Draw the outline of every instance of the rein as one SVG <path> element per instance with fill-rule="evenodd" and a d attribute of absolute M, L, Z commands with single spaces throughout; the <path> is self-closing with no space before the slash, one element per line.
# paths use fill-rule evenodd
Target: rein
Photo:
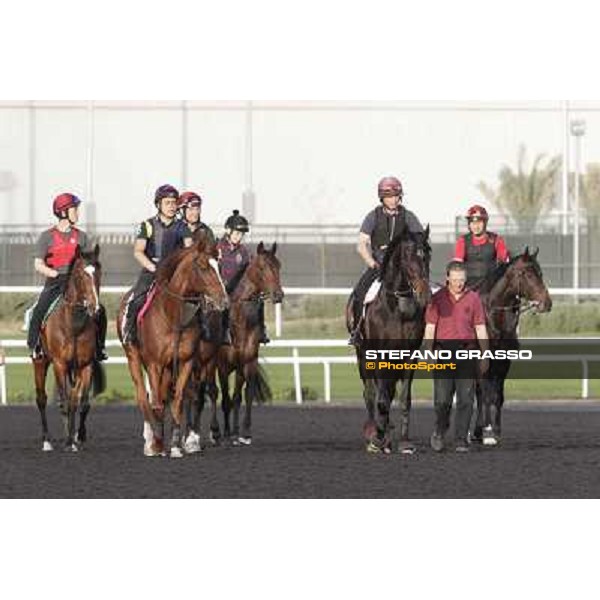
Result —
<path fill-rule="evenodd" d="M 516 301 L 511 304 L 503 305 L 496 307 L 490 307 L 490 312 L 514 312 L 518 315 L 523 314 L 537 307 L 537 302 L 524 299 L 521 293 L 521 282 L 524 275 L 524 270 L 520 268 L 517 276 L 518 282 L 517 290 L 515 294 Z"/>

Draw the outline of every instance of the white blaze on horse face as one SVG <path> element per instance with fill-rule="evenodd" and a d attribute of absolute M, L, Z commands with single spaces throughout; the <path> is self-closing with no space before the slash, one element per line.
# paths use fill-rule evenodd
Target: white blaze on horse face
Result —
<path fill-rule="evenodd" d="M 100 307 L 94 277 L 95 271 L 95 267 L 92 265 L 88 265 L 84 268 L 84 272 L 89 275 L 92 280 L 92 287 L 94 295 L 95 303 L 94 311 L 97 312 Z"/>

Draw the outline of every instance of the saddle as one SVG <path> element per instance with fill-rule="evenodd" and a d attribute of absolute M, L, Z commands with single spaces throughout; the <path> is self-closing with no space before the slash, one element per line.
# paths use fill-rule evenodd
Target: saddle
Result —
<path fill-rule="evenodd" d="M 25 310 L 23 321 L 22 331 L 28 331 L 30 324 L 32 315 L 35 308 L 37 304 L 37 299 L 35 303 L 34 303 Z M 52 303 L 49 307 L 46 313 L 43 318 L 41 325 L 43 327 L 45 326 L 47 321 L 51 315 L 58 307 L 62 299 L 62 296 L 58 296 Z"/>

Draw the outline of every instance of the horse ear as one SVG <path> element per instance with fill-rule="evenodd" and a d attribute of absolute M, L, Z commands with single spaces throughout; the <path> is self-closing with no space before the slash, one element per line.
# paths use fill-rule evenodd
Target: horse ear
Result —
<path fill-rule="evenodd" d="M 532 258 L 536 258 L 539 252 L 539 247 L 536 247 L 535 251 L 531 254 L 531 256 Z"/>
<path fill-rule="evenodd" d="M 99 256 L 100 252 L 100 248 L 98 243 L 96 243 L 93 250 L 96 261 L 97 260 Z"/>
<path fill-rule="evenodd" d="M 264 252 L 264 245 L 262 241 L 258 244 L 257 249 L 257 253 L 259 254 L 263 254 Z"/>
<path fill-rule="evenodd" d="M 273 256 L 276 254 L 277 246 L 277 242 L 274 242 L 271 248 L 271 252 Z"/>
<path fill-rule="evenodd" d="M 525 247 L 525 249 L 523 253 L 524 256 L 527 257 L 529 256 L 529 249 L 527 244 Z"/>
<path fill-rule="evenodd" d="M 429 238 L 430 231 L 430 227 L 429 223 L 428 223 L 425 229 L 425 240 L 428 240 Z"/>
<path fill-rule="evenodd" d="M 80 258 L 81 254 L 81 246 L 78 244 L 76 247 L 74 257 L 76 259 Z"/>

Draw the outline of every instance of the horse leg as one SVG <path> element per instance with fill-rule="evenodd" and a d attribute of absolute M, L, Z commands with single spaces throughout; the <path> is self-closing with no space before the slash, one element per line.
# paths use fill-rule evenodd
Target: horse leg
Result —
<path fill-rule="evenodd" d="M 152 417 L 149 422 L 152 434 L 152 439 L 150 443 L 146 442 L 144 449 L 144 455 L 149 456 L 164 455 L 164 415 L 165 409 L 161 383 L 163 369 L 158 365 L 153 363 L 148 368 L 148 376 L 151 392 L 151 407 Z"/>
<path fill-rule="evenodd" d="M 206 382 L 205 393 L 210 400 L 211 406 L 211 416 L 210 433 L 212 444 L 219 445 L 221 441 L 221 433 L 218 418 L 218 389 L 213 375 L 212 381 Z"/>
<path fill-rule="evenodd" d="M 171 403 L 172 429 L 171 435 L 170 458 L 179 458 L 183 457 L 181 445 L 182 408 L 183 394 L 188 382 L 192 370 L 193 362 L 191 359 L 180 364 L 179 373 L 175 385 L 175 389 L 174 396 Z M 169 377 L 168 373 L 163 373 L 163 376 Z"/>
<path fill-rule="evenodd" d="M 241 367 L 236 370 L 234 393 L 232 398 L 233 404 L 233 428 L 232 433 L 234 445 L 239 445 L 239 415 L 242 398 L 242 391 L 245 379 Z"/>
<path fill-rule="evenodd" d="M 231 398 L 229 392 L 229 374 L 224 370 L 219 369 L 219 382 L 221 391 L 222 403 L 221 405 L 224 419 L 224 435 L 225 439 L 229 439 L 231 436 L 230 420 L 231 404 Z"/>
<path fill-rule="evenodd" d="M 204 402 L 204 383 L 195 381 L 193 386 L 188 384 L 187 389 L 189 393 L 186 400 L 187 416 L 187 434 L 184 444 L 184 449 L 186 453 L 191 454 L 202 452 L 200 435 L 201 433 L 201 414 Z M 192 373 L 190 376 L 190 382 L 194 377 L 194 372 L 192 368 Z"/>
<path fill-rule="evenodd" d="M 135 389 L 136 401 L 144 420 L 144 429 L 143 433 L 144 441 L 144 455 L 149 456 L 156 456 L 160 454 L 160 450 L 154 446 L 154 435 L 153 430 L 156 425 L 150 402 L 144 380 L 141 357 L 137 347 L 128 344 L 123 346 L 127 359 L 129 369 Z"/>
<path fill-rule="evenodd" d="M 56 390 L 58 394 L 59 406 L 63 423 L 63 427 L 65 438 L 68 437 L 68 410 L 70 391 L 69 393 L 70 387 L 68 380 L 68 366 L 66 362 L 58 360 L 54 360 L 53 363 L 53 369 L 55 378 Z"/>
<path fill-rule="evenodd" d="M 416 446 L 409 440 L 410 413 L 412 402 L 412 384 L 414 375 L 414 371 L 410 371 L 402 380 L 399 400 L 400 404 L 400 424 L 399 451 L 404 454 L 413 454 L 416 450 Z"/>
<path fill-rule="evenodd" d="M 376 439 L 370 443 L 368 450 L 374 452 L 382 452 L 388 455 L 391 451 L 391 444 L 389 420 L 392 392 L 392 388 L 395 384 L 394 380 L 382 379 L 376 379 L 374 383 L 376 387 L 376 403 L 377 411 L 376 415 L 377 435 Z"/>
<path fill-rule="evenodd" d="M 377 434 L 377 427 L 375 419 L 375 410 L 376 390 L 374 380 L 370 378 L 366 379 L 363 379 L 363 396 L 368 416 L 367 420 L 363 426 L 363 433 L 367 446 L 368 451 L 370 448 L 370 444 L 375 441 Z"/>
<path fill-rule="evenodd" d="M 252 443 L 251 428 L 251 419 L 252 405 L 257 393 L 257 367 L 258 363 L 255 359 L 253 362 L 247 364 L 244 369 L 244 375 L 247 383 L 244 395 L 245 397 L 245 408 L 244 419 L 242 429 L 242 434 L 239 440 L 242 445 L 249 445 Z"/>
<path fill-rule="evenodd" d="M 75 381 L 70 392 L 68 412 L 68 428 L 67 443 L 66 450 L 74 452 L 78 451 L 78 447 L 76 443 L 76 434 L 75 429 L 78 409 L 84 394 L 89 390 L 91 384 L 92 370 L 92 365 L 91 363 L 80 369 L 77 374 Z"/>
<path fill-rule="evenodd" d="M 476 414 L 474 430 L 471 439 L 474 443 L 482 443 L 483 439 L 483 397 L 482 382 L 481 378 L 477 378 L 475 386 L 476 408 Z"/>
<path fill-rule="evenodd" d="M 48 426 L 46 413 L 47 399 L 45 384 L 49 363 L 47 358 L 45 356 L 33 360 L 36 395 L 36 402 L 41 418 L 43 438 L 42 441 L 42 451 L 52 451 L 53 447 L 49 438 Z"/>

